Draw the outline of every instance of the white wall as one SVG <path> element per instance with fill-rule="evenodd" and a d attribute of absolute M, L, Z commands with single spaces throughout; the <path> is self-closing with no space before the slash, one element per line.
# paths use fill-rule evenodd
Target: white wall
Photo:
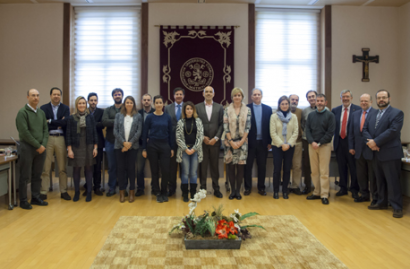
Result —
<path fill-rule="evenodd" d="M 240 27 L 235 29 L 234 74 L 234 86 L 241 87 L 246 93 L 248 89 L 248 4 L 185 4 L 149 3 L 149 43 L 148 55 L 149 59 L 148 68 L 148 93 L 154 95 L 159 94 L 160 85 L 159 34 L 159 28 L 153 25 L 165 25 L 222 26 L 239 25 Z"/>
<path fill-rule="evenodd" d="M 63 4 L 4 4 L 0 6 L 0 113 L 1 117 L 0 138 L 8 138 L 11 136 L 17 137 L 18 135 L 15 125 L 15 118 L 19 109 L 27 103 L 26 92 L 31 88 L 35 88 L 39 90 L 40 94 L 40 105 L 50 101 L 49 90 L 54 86 L 62 88 L 63 46 Z"/>

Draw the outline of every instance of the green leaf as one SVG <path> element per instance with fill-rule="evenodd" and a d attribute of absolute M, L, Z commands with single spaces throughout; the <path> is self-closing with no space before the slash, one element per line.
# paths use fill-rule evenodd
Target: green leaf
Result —
<path fill-rule="evenodd" d="M 179 225 L 177 225 L 173 227 L 169 232 L 170 235 L 171 233 L 179 228 Z"/>
<path fill-rule="evenodd" d="M 246 226 L 241 226 L 241 229 L 245 229 L 250 227 L 254 227 L 261 228 L 265 230 L 267 230 L 265 228 L 259 225 L 244 225 Z"/>
<path fill-rule="evenodd" d="M 255 212 L 251 212 L 247 213 L 241 216 L 240 219 L 241 221 L 245 219 L 246 218 L 251 217 L 257 215 L 259 215 L 259 213 Z"/>

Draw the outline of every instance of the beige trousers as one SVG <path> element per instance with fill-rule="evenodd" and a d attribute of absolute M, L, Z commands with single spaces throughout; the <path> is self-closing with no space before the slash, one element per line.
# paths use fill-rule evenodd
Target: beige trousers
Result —
<path fill-rule="evenodd" d="M 311 171 L 311 176 L 314 187 L 315 185 L 315 190 L 313 191 L 313 195 L 321 196 L 319 197 L 324 198 L 329 198 L 329 167 L 331 156 L 331 151 L 332 147 L 330 143 L 326 143 L 328 144 L 321 145 L 318 149 L 314 150 L 310 143 L 309 146 L 309 152 Z"/>
<path fill-rule="evenodd" d="M 63 193 L 67 192 L 67 176 L 66 172 L 67 158 L 67 148 L 66 148 L 64 136 L 49 136 L 48 142 L 46 148 L 46 161 L 45 159 L 42 175 L 41 194 L 47 194 L 50 187 L 50 171 L 52 163 L 54 160 L 54 156 L 55 154 L 59 172 L 59 182 L 60 192 Z"/>
<path fill-rule="evenodd" d="M 298 142 L 296 142 L 295 147 L 292 163 L 292 181 L 291 188 L 295 189 L 297 188 L 301 189 L 302 166 L 302 151 L 303 147 L 302 145 L 302 141 Z"/>

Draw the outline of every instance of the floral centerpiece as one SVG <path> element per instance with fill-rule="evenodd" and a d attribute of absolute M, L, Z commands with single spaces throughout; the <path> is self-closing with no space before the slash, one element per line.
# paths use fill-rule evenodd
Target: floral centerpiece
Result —
<path fill-rule="evenodd" d="M 245 219 L 259 214 L 255 212 L 251 212 L 242 215 L 239 210 L 235 210 L 228 216 L 223 214 L 223 206 L 221 205 L 217 208 L 213 207 L 213 210 L 205 211 L 202 215 L 198 216 L 195 215 L 195 209 L 200 201 L 206 197 L 206 190 L 201 190 L 196 193 L 194 197 L 188 205 L 190 209 L 189 214 L 185 216 L 181 219 L 181 222 L 173 226 L 169 233 L 170 234 L 176 231 L 182 232 L 185 237 L 185 242 L 188 249 L 187 240 L 207 240 L 230 241 L 239 241 L 239 248 L 241 241 L 251 238 L 251 235 L 248 228 L 252 227 L 256 227 L 264 229 L 262 226 L 253 224 L 254 225 L 242 225 L 241 222 Z M 203 242 L 199 244 L 202 246 L 197 248 L 226 248 L 221 244 L 208 244 Z M 223 246 L 221 247 L 214 247 L 216 246 Z M 226 240 L 220 240 L 222 239 L 228 239 Z"/>

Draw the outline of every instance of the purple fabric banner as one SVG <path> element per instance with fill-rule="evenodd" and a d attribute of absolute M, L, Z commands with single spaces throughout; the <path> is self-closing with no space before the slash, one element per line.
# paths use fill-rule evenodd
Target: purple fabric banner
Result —
<path fill-rule="evenodd" d="M 234 86 L 233 65 L 234 67 L 234 26 L 160 26 L 160 64 L 161 70 L 160 75 L 160 93 L 169 103 L 174 102 L 173 91 L 176 87 L 181 87 L 185 89 L 185 101 L 191 101 L 196 104 L 203 101 L 202 91 L 207 86 L 212 86 L 215 91 L 214 101 L 224 105 L 231 102 L 230 93 Z"/>

